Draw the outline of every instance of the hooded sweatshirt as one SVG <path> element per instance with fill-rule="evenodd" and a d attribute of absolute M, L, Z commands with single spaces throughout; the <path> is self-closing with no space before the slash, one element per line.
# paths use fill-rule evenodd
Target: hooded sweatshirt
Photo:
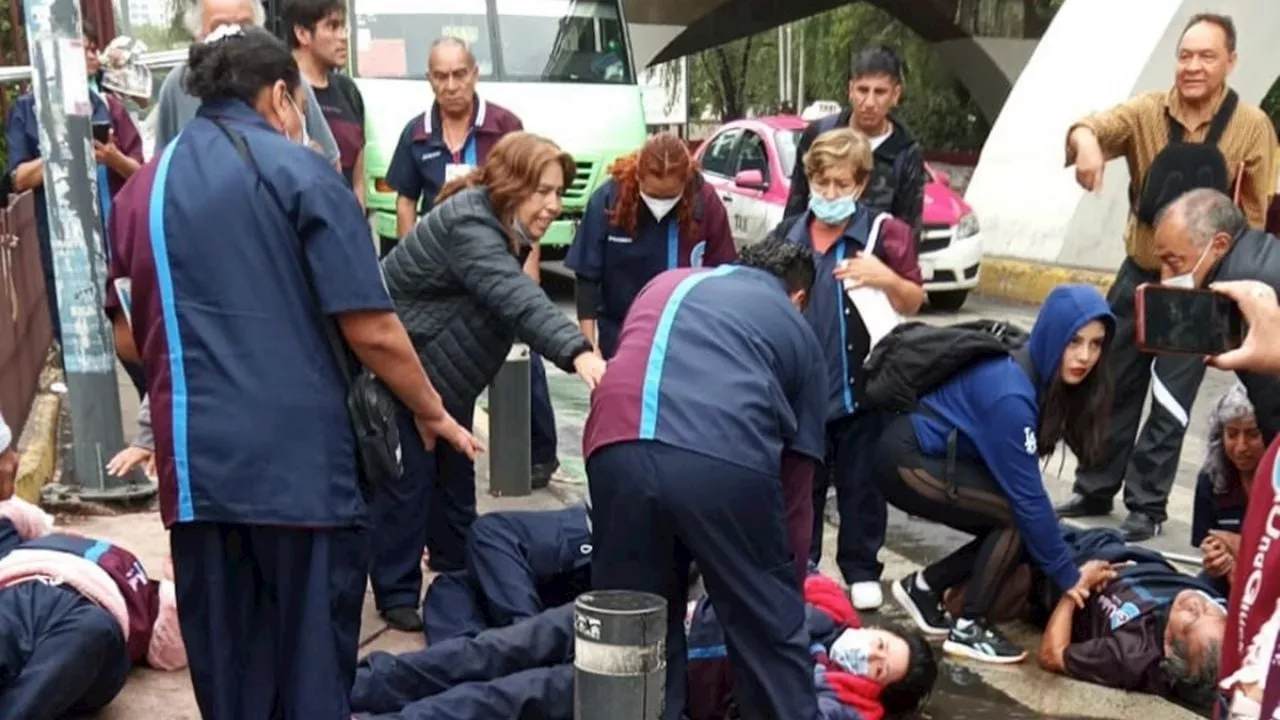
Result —
<path fill-rule="evenodd" d="M 1115 322 L 1105 299 L 1095 287 L 1084 285 L 1061 285 L 1046 298 L 1027 343 L 1038 381 L 1037 386 L 1012 357 L 1004 356 L 974 364 L 920 399 L 940 420 L 918 412 L 910 416 L 923 454 L 933 457 L 946 457 L 947 437 L 953 428 L 958 430 L 957 455 L 983 462 L 1009 500 L 1016 525 L 1033 562 L 1063 590 L 1074 587 L 1080 576 L 1058 528 L 1056 516 L 1043 486 L 1036 443 L 1041 396 L 1059 376 L 1060 361 L 1069 342 L 1083 326 L 1094 320 L 1102 320 L 1112 334 Z"/>

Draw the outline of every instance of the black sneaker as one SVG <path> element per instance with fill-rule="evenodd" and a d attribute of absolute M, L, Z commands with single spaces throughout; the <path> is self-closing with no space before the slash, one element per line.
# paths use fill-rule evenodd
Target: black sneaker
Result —
<path fill-rule="evenodd" d="M 381 616 L 391 628 L 404 632 L 420 632 L 423 628 L 423 622 L 419 614 L 412 607 L 396 607 L 382 611 Z"/>
<path fill-rule="evenodd" d="M 1148 515 L 1140 512 L 1131 512 L 1121 524 L 1119 528 L 1126 542 L 1134 543 L 1148 540 L 1160 534 L 1162 530 L 1162 526 Z"/>
<path fill-rule="evenodd" d="M 559 469 L 560 465 L 559 460 L 553 460 L 546 463 L 540 463 L 532 465 L 530 475 L 532 489 L 544 489 L 548 487 L 554 473 Z"/>
<path fill-rule="evenodd" d="M 892 593 L 897 602 L 908 614 L 925 635 L 938 637 L 945 636 L 950 632 L 951 621 L 939 596 L 931 591 L 921 590 L 916 584 L 917 573 L 912 573 L 892 584 Z"/>
<path fill-rule="evenodd" d="M 1009 664 L 1018 663 L 1025 659 L 1027 653 L 1021 648 L 1010 641 L 997 630 L 988 626 L 984 621 L 971 621 L 963 631 L 957 626 L 952 627 L 943 646 L 944 652 L 982 662 L 1001 664 Z"/>

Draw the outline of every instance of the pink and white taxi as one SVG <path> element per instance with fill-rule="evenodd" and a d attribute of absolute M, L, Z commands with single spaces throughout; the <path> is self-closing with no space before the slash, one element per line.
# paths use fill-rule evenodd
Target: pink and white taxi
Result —
<path fill-rule="evenodd" d="M 807 122 L 797 116 L 782 115 L 735 121 L 721 126 L 695 150 L 706 180 L 718 190 L 730 217 L 735 241 L 739 247 L 760 240 L 781 222 L 790 187 L 790 179 L 797 160 L 796 149 Z M 981 236 L 978 220 L 963 198 L 950 187 L 950 179 L 946 174 L 926 165 L 929 179 L 925 187 L 922 236 L 918 250 L 920 264 L 930 305 L 939 310 L 958 310 L 977 283 L 982 254 Z"/>

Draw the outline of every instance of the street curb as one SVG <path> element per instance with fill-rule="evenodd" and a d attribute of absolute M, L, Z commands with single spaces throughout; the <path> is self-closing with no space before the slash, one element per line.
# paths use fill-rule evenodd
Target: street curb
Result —
<path fill-rule="evenodd" d="M 1095 285 L 1105 295 L 1110 288 L 1114 274 L 1100 271 L 1054 265 L 1019 259 L 990 256 L 983 256 L 976 293 L 985 296 L 1028 304 L 1040 304 L 1054 287 L 1062 284 L 1078 283 Z"/>
<path fill-rule="evenodd" d="M 34 398 L 18 444 L 20 459 L 15 485 L 15 494 L 22 499 L 39 506 L 41 499 L 41 490 L 53 477 L 57 462 L 59 416 L 61 408 L 62 396 L 48 390 L 54 382 L 62 381 L 62 372 L 54 365 L 47 365 L 40 375 L 39 390 Z"/>

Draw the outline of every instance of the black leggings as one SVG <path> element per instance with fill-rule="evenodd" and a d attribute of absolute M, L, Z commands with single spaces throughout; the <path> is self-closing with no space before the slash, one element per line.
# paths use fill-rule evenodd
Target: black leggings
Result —
<path fill-rule="evenodd" d="M 876 473 L 887 501 L 902 511 L 975 536 L 972 541 L 923 570 L 923 579 L 939 597 L 946 590 L 967 583 L 961 617 L 972 620 L 988 618 L 1001 588 L 1023 558 L 1023 545 L 1021 534 L 1014 525 L 1008 499 L 983 463 L 958 456 L 949 478 L 946 459 L 923 455 L 908 415 L 901 415 L 888 424 L 881 438 Z"/>

